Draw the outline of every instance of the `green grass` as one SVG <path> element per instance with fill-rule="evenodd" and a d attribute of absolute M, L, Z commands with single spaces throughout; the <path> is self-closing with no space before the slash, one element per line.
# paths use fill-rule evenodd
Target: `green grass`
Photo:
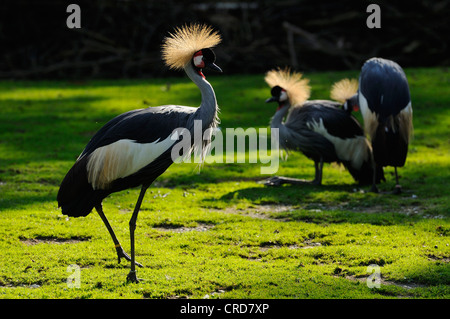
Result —
<path fill-rule="evenodd" d="M 127 284 L 125 279 L 130 267 L 124 260 L 119 264 L 109 235 L 98 215 L 93 213 L 84 218 L 67 218 L 58 210 L 55 198 L 60 182 L 92 135 L 112 117 L 128 110 L 154 105 L 172 104 L 199 105 L 200 95 L 196 87 L 186 77 L 165 79 L 71 82 L 0 81 L 0 298 L 202 298 L 207 295 L 211 298 L 450 298 L 450 292 L 450 202 L 449 189 L 450 173 L 449 142 L 450 114 L 450 91 L 448 70 L 436 69 L 407 69 L 413 102 L 415 134 L 405 167 L 399 170 L 404 191 L 400 196 L 389 194 L 394 185 L 393 168 L 385 169 L 387 181 L 379 186 L 383 193 L 375 194 L 355 185 L 350 175 L 339 165 L 325 164 L 323 186 L 285 186 L 278 188 L 267 187 L 257 182 L 268 177 L 260 175 L 260 164 L 205 164 L 199 174 L 195 164 L 174 164 L 146 193 L 136 232 L 137 260 L 146 266 L 138 269 L 138 277 L 146 279 L 138 284 Z M 275 106 L 264 103 L 270 92 L 261 75 L 243 76 L 208 76 L 215 89 L 221 109 L 221 127 L 267 127 Z M 105 211 L 125 249 L 129 251 L 128 224 L 139 190 L 132 189 L 111 195 L 104 202 Z M 291 153 L 287 161 L 282 161 L 278 175 L 312 179 L 314 172 L 313 163 L 300 154 Z M 308 74 L 312 85 L 312 98 L 327 98 L 332 82 L 348 76 L 357 77 L 357 71 Z M 67 287 L 68 265 L 80 266 L 81 288 Z M 367 287 L 368 265 L 380 266 L 381 288 Z"/>

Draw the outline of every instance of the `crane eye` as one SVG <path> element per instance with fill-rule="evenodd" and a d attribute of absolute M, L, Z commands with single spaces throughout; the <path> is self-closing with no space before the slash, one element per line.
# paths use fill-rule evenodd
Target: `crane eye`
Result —
<path fill-rule="evenodd" d="M 271 95 L 275 97 L 276 97 L 280 96 L 282 89 L 280 86 L 274 86 L 271 90 Z"/>
<path fill-rule="evenodd" d="M 346 101 L 343 106 L 343 109 L 347 111 L 349 107 L 348 102 L 349 101 Z"/>

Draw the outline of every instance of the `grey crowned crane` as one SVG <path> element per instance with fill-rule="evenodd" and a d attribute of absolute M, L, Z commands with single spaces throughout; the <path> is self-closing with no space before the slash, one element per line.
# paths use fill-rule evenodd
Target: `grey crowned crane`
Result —
<path fill-rule="evenodd" d="M 405 74 L 403 70 L 396 62 L 380 58 L 371 58 L 365 62 L 360 73 L 359 84 L 359 88 L 357 96 L 357 102 L 364 120 L 364 128 L 371 141 L 376 165 L 380 167 L 393 166 L 395 170 L 396 185 L 394 189 L 395 194 L 401 193 L 401 188 L 397 171 L 397 167 L 403 167 L 405 163 L 407 155 L 409 142 L 413 132 L 413 123 L 412 121 L 413 113 L 408 82 Z"/>
<path fill-rule="evenodd" d="M 119 115 L 104 125 L 91 139 L 63 180 L 56 198 L 63 214 L 75 217 L 86 216 L 95 208 L 109 232 L 115 245 L 119 262 L 123 258 L 131 262 L 131 268 L 126 281 L 138 282 L 134 265 L 143 266 L 135 261 L 134 231 L 141 204 L 147 189 L 157 177 L 164 173 L 176 158 L 171 158 L 172 148 L 182 138 L 177 134 L 181 128 L 188 129 L 193 137 L 194 121 L 201 120 L 202 131 L 216 127 L 218 122 L 218 107 L 214 90 L 201 71 L 206 68 L 222 72 L 215 63 L 215 56 L 211 48 L 221 42 L 221 36 L 209 26 L 193 24 L 174 29 L 174 33 L 165 38 L 162 48 L 162 55 L 166 65 L 173 69 L 184 69 L 187 75 L 200 89 L 202 98 L 200 108 L 175 105 L 167 105 L 134 110 Z M 131 258 L 122 248 L 102 209 L 102 202 L 109 194 L 136 187 L 142 187 L 129 224 L 131 248 Z M 193 145 L 191 150 L 200 147 L 206 148 L 211 140 L 205 139 L 199 142 L 205 145 Z"/>
<path fill-rule="evenodd" d="M 315 167 L 315 178 L 312 182 L 292 178 L 280 177 L 273 177 L 264 184 L 277 186 L 285 183 L 296 184 L 312 183 L 320 186 L 322 182 L 323 163 L 337 162 L 342 163 L 357 182 L 361 185 L 372 183 L 373 171 L 373 159 L 370 145 L 364 135 L 363 130 L 356 119 L 341 108 L 341 103 L 327 100 L 308 100 L 310 90 L 307 80 L 303 79 L 300 73 L 292 72 L 288 69 L 270 70 L 266 75 L 265 79 L 271 88 L 271 97 L 265 102 L 278 102 L 278 108 L 271 121 L 271 128 L 279 128 L 280 144 L 285 150 L 300 151 L 306 156 L 314 161 Z M 382 176 L 378 176 L 378 182 Z M 287 116 L 285 122 L 282 121 Z"/>

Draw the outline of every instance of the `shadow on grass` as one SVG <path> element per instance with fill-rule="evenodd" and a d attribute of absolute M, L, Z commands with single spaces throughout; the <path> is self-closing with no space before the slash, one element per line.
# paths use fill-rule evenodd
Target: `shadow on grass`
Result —
<path fill-rule="evenodd" d="M 307 185 L 303 186 L 295 185 L 286 185 L 281 187 L 250 187 L 230 192 L 218 198 L 208 198 L 203 200 L 206 206 L 212 208 L 221 208 L 247 201 L 251 203 L 249 211 L 262 212 L 272 219 L 283 221 L 301 221 L 309 223 L 326 224 L 349 223 L 353 224 L 392 225 L 407 225 L 424 219 L 420 213 L 410 214 L 405 211 L 405 207 L 394 208 L 389 204 L 393 197 L 397 199 L 396 195 L 366 194 L 357 193 L 356 198 L 352 198 L 354 185 L 343 185 L 321 186 Z M 285 207 L 281 211 L 277 211 L 277 206 Z M 368 196 L 362 199 L 361 196 Z"/>
<path fill-rule="evenodd" d="M 4 112 L 0 120 L 0 140 L 4 148 L 10 153 L 18 153 L 10 160 L 2 158 L 2 167 L 25 162 L 48 160 L 62 155 L 67 158 L 69 154 L 63 151 L 77 148 L 79 153 L 83 150 L 81 145 L 89 140 L 99 125 L 98 122 L 105 121 L 106 118 L 112 117 L 111 113 L 90 107 L 91 103 L 102 100 L 102 97 L 92 97 L 77 96 L 77 97 L 33 100 L 21 99 L 10 99 L 2 100 L 1 104 L 5 106 Z"/>
<path fill-rule="evenodd" d="M 51 194 L 41 195 L 19 195 L 18 195 L 0 199 L 0 213 L 4 210 L 23 210 L 31 205 L 37 203 L 41 203 L 42 205 L 46 205 L 50 202 L 56 210 L 58 205 L 56 199 L 56 195 Z"/>

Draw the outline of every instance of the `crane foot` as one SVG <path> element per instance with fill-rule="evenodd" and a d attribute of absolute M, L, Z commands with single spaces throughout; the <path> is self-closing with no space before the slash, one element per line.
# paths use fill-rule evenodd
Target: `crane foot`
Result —
<path fill-rule="evenodd" d="M 137 278 L 136 273 L 135 271 L 130 271 L 128 275 L 127 276 L 126 281 L 127 279 L 127 283 L 130 282 L 135 283 L 139 283 L 140 280 Z"/>
<path fill-rule="evenodd" d="M 264 185 L 269 186 L 279 186 L 283 184 L 285 182 L 282 179 L 276 176 L 275 176 L 271 178 L 265 181 L 264 180 Z"/>
<path fill-rule="evenodd" d="M 379 193 L 378 187 L 374 184 L 371 186 L 370 192 L 377 193 Z"/>
<path fill-rule="evenodd" d="M 121 246 L 117 247 L 116 246 L 116 250 L 118 255 L 118 263 L 120 263 L 121 259 L 121 258 L 125 258 L 126 260 L 131 262 L 131 257 L 125 252 Z M 135 260 L 135 265 L 136 265 L 141 268 L 145 267 L 140 263 L 136 261 Z"/>
<path fill-rule="evenodd" d="M 274 177 L 268 179 L 264 181 L 263 180 L 264 185 L 269 186 L 280 186 L 284 184 L 299 185 L 321 185 L 321 181 L 316 179 L 312 181 L 310 181 L 299 179 L 287 177 L 278 176 L 274 176 Z"/>
<path fill-rule="evenodd" d="M 402 193 L 402 188 L 401 186 L 397 184 L 394 189 L 393 192 L 394 195 L 398 195 Z"/>

